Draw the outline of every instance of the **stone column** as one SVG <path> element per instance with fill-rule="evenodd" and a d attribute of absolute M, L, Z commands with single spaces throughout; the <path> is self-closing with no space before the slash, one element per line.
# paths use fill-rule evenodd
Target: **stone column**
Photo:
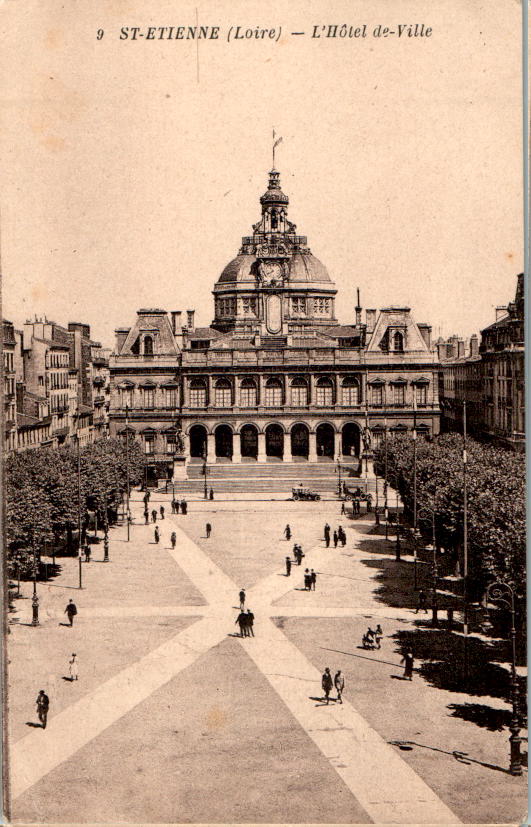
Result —
<path fill-rule="evenodd" d="M 315 432 L 309 432 L 309 450 L 308 461 L 313 463 L 317 461 L 317 436 Z"/>
<path fill-rule="evenodd" d="M 260 433 L 259 431 L 258 436 L 258 462 L 266 462 L 266 448 L 265 433 Z"/>
<path fill-rule="evenodd" d="M 207 436 L 207 462 L 215 462 L 216 457 L 215 444 L 215 435 L 208 433 Z"/>
<path fill-rule="evenodd" d="M 233 444 L 232 463 L 241 463 L 241 439 L 239 433 L 233 433 Z"/>

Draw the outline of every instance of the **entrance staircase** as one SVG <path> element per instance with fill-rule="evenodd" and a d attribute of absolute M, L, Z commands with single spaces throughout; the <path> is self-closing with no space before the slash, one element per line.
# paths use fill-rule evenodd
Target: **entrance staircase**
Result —
<path fill-rule="evenodd" d="M 227 462 L 207 463 L 207 489 L 213 488 L 215 494 L 242 493 L 282 493 L 291 494 L 292 488 L 301 485 L 308 487 L 324 496 L 331 496 L 337 492 L 338 484 L 337 464 L 333 462 L 295 462 L 269 461 L 264 463 L 252 462 L 235 463 Z M 199 495 L 203 494 L 205 482 L 202 462 L 191 463 L 187 467 L 187 479 L 175 482 L 175 492 Z M 358 463 L 353 464 L 341 463 L 341 479 L 354 488 L 357 482 L 364 488 L 364 474 L 360 477 L 353 475 Z M 369 477 L 369 491 L 375 491 L 374 477 Z"/>

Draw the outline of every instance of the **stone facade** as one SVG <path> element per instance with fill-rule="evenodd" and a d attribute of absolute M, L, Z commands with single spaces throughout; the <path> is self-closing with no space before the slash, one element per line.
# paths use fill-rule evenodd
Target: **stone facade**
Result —
<path fill-rule="evenodd" d="M 214 320 L 208 328 L 195 327 L 193 311 L 139 310 L 133 327 L 117 329 L 115 350 L 110 359 L 111 387 L 110 434 L 125 434 L 126 420 L 132 437 L 142 440 L 151 478 L 172 474 L 174 452 L 192 462 L 206 457 L 209 462 L 330 461 L 338 456 L 355 461 L 365 448 L 381 440 L 386 427 L 391 431 L 411 432 L 415 421 L 419 432 L 429 436 L 439 433 L 438 367 L 428 325 L 416 323 L 408 306 L 366 311 L 364 321 L 358 299 L 351 324 L 338 324 L 335 313 L 336 289 L 325 267 L 312 253 L 305 238 L 287 218 L 289 199 L 280 189 L 279 172 L 271 170 L 267 192 L 261 197 L 261 217 L 250 236 L 244 237 L 237 256 L 225 267 L 214 287 Z"/>

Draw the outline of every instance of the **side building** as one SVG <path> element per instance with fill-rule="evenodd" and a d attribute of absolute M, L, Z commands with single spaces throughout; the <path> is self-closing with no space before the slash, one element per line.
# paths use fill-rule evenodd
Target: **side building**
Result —
<path fill-rule="evenodd" d="M 521 273 L 517 278 L 517 287 L 514 301 L 508 305 L 496 308 L 496 320 L 489 326 L 481 331 L 481 340 L 478 347 L 478 336 L 471 337 L 469 348 L 465 354 L 465 343 L 456 337 L 437 342 L 440 365 L 440 394 L 442 414 L 442 427 L 446 430 L 463 430 L 463 407 L 466 400 L 468 430 L 477 437 L 505 447 L 520 451 L 525 450 L 525 400 L 524 277 Z"/>
<path fill-rule="evenodd" d="M 260 198 L 261 216 L 251 235 L 243 238 L 238 254 L 224 269 L 214 287 L 214 319 L 209 327 L 196 327 L 194 311 L 139 310 L 133 327 L 117 329 L 115 350 L 110 359 L 111 391 L 110 434 L 124 434 L 127 425 L 132 438 L 141 440 L 147 459 L 148 481 L 170 477 L 177 445 L 189 464 L 206 458 L 209 463 L 332 462 L 339 456 L 346 462 L 357 463 L 364 449 L 381 441 L 386 428 L 393 432 L 412 432 L 415 423 L 419 432 L 429 436 L 439 433 L 438 365 L 429 325 L 416 323 L 408 306 L 366 310 L 363 321 L 359 298 L 350 324 L 338 324 L 335 309 L 337 291 L 325 266 L 316 258 L 287 215 L 289 199 L 281 190 L 278 171 L 270 171 L 267 192 Z"/>

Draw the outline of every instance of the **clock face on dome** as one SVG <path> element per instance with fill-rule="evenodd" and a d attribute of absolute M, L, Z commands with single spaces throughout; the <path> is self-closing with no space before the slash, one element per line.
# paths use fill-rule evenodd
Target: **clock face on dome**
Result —
<path fill-rule="evenodd" d="M 263 284 L 266 286 L 281 283 L 283 279 L 284 269 L 281 263 L 277 261 L 261 261 L 259 265 L 259 275 Z"/>

